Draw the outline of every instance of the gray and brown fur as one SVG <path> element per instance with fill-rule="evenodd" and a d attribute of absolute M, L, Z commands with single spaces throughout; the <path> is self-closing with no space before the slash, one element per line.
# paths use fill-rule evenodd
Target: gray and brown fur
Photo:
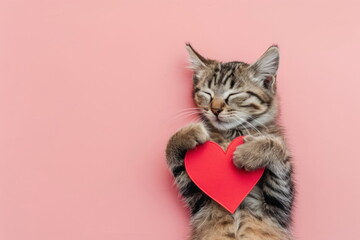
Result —
<path fill-rule="evenodd" d="M 187 125 L 172 136 L 167 146 L 166 152 L 167 162 L 180 192 L 191 211 L 191 240 L 230 240 L 234 239 L 265 240 L 288 240 L 292 239 L 290 228 L 294 196 L 293 167 L 290 154 L 286 146 L 281 127 L 277 124 L 278 106 L 276 96 L 276 77 L 279 61 L 279 52 L 277 46 L 271 46 L 253 65 L 242 62 L 231 62 L 223 63 L 203 57 L 188 44 L 187 48 L 194 73 L 193 77 L 194 83 L 193 94 L 195 103 L 199 110 L 201 122 Z M 261 179 L 233 214 L 228 212 L 202 192 L 190 179 L 185 170 L 183 161 L 186 151 L 209 140 L 215 141 L 225 150 L 230 142 L 236 137 L 241 135 L 245 136 L 245 143 L 237 147 L 233 157 L 234 163 L 237 167 L 249 170 L 265 167 L 265 172 Z"/>

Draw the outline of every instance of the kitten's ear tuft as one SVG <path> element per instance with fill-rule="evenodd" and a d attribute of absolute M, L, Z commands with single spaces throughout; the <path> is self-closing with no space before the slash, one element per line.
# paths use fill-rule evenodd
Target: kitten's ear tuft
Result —
<path fill-rule="evenodd" d="M 192 68 L 195 72 L 202 69 L 208 68 L 209 66 L 210 61 L 202 56 L 194 50 L 194 48 L 189 44 L 191 43 L 186 43 L 186 48 L 189 54 L 189 60 L 191 64 L 190 68 Z"/>
<path fill-rule="evenodd" d="M 272 46 L 268 48 L 266 52 L 253 64 L 250 67 L 254 70 L 255 74 L 255 78 L 259 80 L 264 80 L 265 78 L 274 76 L 278 73 L 277 72 L 279 65 L 279 49 L 277 45 L 272 45 Z"/>

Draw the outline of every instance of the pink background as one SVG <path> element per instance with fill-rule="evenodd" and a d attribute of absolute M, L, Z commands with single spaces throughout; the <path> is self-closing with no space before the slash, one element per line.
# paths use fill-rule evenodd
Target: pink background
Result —
<path fill-rule="evenodd" d="M 279 93 L 281 98 L 282 118 L 294 156 L 298 189 L 294 227 L 297 239 L 333 240 L 337 239 L 358 240 L 360 235 L 359 220 L 360 206 L 359 143 L 360 102 L 359 98 L 360 80 L 360 18 L 358 1 L 242 1 L 236 0 L 126 1 L 82 0 L 48 1 L 0 0 L 0 240 L 80 240 L 84 239 L 185 240 L 188 234 L 188 215 L 177 194 L 165 164 L 164 150 L 168 137 L 193 118 L 176 117 L 181 109 L 191 107 L 191 72 L 185 68 L 187 55 L 183 44 L 188 40 L 204 55 L 225 61 L 232 60 L 254 61 L 270 44 L 278 43 L 282 52 L 278 81 Z"/>

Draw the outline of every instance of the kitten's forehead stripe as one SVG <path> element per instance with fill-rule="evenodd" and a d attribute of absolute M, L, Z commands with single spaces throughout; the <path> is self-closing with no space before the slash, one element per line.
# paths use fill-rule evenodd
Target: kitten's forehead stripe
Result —
<path fill-rule="evenodd" d="M 235 72 L 239 67 L 242 63 L 240 62 L 231 62 L 229 63 L 219 64 L 214 70 L 212 78 L 208 78 L 207 83 L 207 84 L 209 88 L 220 85 L 226 85 L 230 80 L 231 82 L 230 87 L 233 88 L 235 84 L 236 80 L 235 76 Z"/>
<path fill-rule="evenodd" d="M 235 80 L 233 79 L 231 79 L 230 85 L 230 89 L 234 89 L 233 88 L 235 84 Z"/>
<path fill-rule="evenodd" d="M 233 68 L 231 69 L 224 74 L 224 75 L 220 80 L 219 84 L 221 84 L 226 85 L 226 82 L 229 77 L 230 77 L 233 72 Z"/>
<path fill-rule="evenodd" d="M 219 78 L 221 75 L 221 71 L 217 72 L 216 73 L 215 77 L 216 75 L 214 83 L 216 86 L 218 83 L 217 82 Z"/>
<path fill-rule="evenodd" d="M 234 66 L 224 78 L 224 82 L 223 85 L 227 85 L 226 84 L 229 79 L 229 78 L 233 78 L 234 74 L 235 67 Z"/>
<path fill-rule="evenodd" d="M 221 74 L 222 69 L 222 65 L 220 62 L 217 66 L 218 71 L 215 71 L 214 85 L 217 85 L 217 80 Z"/>
<path fill-rule="evenodd" d="M 208 88 L 212 88 L 211 87 L 213 81 L 216 77 L 215 73 L 212 78 L 208 81 Z"/>

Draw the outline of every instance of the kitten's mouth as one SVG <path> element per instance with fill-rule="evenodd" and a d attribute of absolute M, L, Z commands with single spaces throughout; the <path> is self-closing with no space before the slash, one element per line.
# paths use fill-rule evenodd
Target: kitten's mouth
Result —
<path fill-rule="evenodd" d="M 237 126 L 236 122 L 233 121 L 233 119 L 229 119 L 228 117 L 224 116 L 216 116 L 213 114 L 211 115 L 205 114 L 206 117 L 215 128 L 222 130 L 227 130 Z"/>
<path fill-rule="evenodd" d="M 225 131 L 223 130 L 228 130 L 239 126 L 238 125 L 237 121 L 230 119 L 226 117 L 213 116 L 209 118 L 210 121 L 215 128 L 219 129 Z"/>
<path fill-rule="evenodd" d="M 226 123 L 222 120 L 217 116 L 216 116 L 212 119 L 213 123 L 220 124 L 221 124 Z"/>

